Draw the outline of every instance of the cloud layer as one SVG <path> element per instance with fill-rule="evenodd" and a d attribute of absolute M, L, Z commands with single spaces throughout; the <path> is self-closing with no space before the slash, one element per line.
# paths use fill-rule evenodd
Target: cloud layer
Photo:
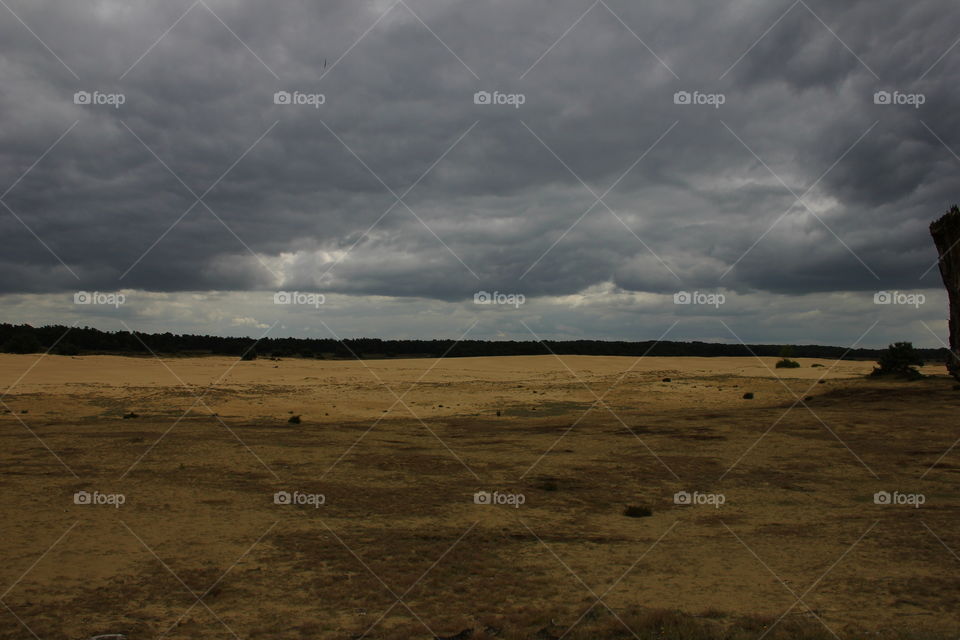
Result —
<path fill-rule="evenodd" d="M 640 307 L 631 306 L 636 329 L 611 310 L 641 295 L 668 297 L 679 290 L 723 290 L 733 299 L 757 301 L 733 311 L 759 333 L 770 315 L 781 316 L 783 335 L 835 343 L 850 331 L 810 325 L 803 312 L 853 317 L 864 330 L 877 318 L 878 308 L 850 302 L 881 290 L 927 290 L 931 305 L 939 282 L 927 224 L 957 199 L 959 94 L 958 6 L 946 0 L 903 3 L 891 0 L 766 2 L 749 0 L 629 3 L 622 0 L 451 3 L 426 0 L 263 4 L 217 0 L 169 2 L 9 0 L 0 23 L 0 115 L 7 126 L 0 130 L 0 230 L 6 240 L 0 258 L 0 291 L 9 301 L 66 299 L 70 291 L 127 289 L 186 297 L 204 290 L 203 305 L 223 295 L 238 306 L 227 314 L 255 326 L 267 320 L 242 310 L 240 292 L 319 291 L 342 299 L 358 318 L 371 309 L 416 302 L 423 313 L 382 315 L 366 333 L 398 337 L 441 326 L 480 290 L 518 292 L 541 302 L 540 328 L 552 336 L 654 338 Z M 569 296 L 594 302 L 599 322 L 557 305 Z M 194 325 L 172 309 L 165 321 L 173 331 Z M 98 100 L 109 104 L 75 104 L 75 93 Z M 51 308 L 37 302 L 35 319 Z"/>

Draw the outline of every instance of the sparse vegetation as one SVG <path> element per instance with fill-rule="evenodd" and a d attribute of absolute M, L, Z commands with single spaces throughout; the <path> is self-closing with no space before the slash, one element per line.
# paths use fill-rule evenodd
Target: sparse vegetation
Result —
<path fill-rule="evenodd" d="M 929 512 L 868 506 L 876 482 L 806 409 L 785 412 L 796 398 L 754 359 L 712 361 L 705 377 L 703 361 L 641 361 L 622 359 L 563 358 L 588 387 L 574 383 L 567 369 L 551 357 L 438 367 L 404 399 L 430 429 L 403 411 L 380 412 L 392 404 L 361 363 L 308 361 L 263 362 L 262 356 L 207 395 L 208 407 L 192 406 L 196 399 L 156 358 L 44 358 L 4 401 L 17 413 L 28 408 L 31 415 L 6 416 L 1 439 L 8 499 L 1 516 L 21 524 L 4 541 L 10 557 L 24 559 L 24 569 L 78 518 L 97 535 L 68 535 L 44 563 L 69 561 L 81 584 L 40 565 L 6 601 L 41 638 L 89 638 L 120 627 L 130 639 L 154 637 L 173 627 L 172 636 L 201 639 L 225 634 L 204 616 L 174 628 L 186 595 L 170 574 L 118 521 L 122 520 L 189 584 L 205 590 L 244 552 L 247 556 L 208 597 L 212 608 L 243 637 L 337 638 L 366 637 L 379 640 L 415 638 L 633 640 L 634 636 L 600 605 L 580 619 L 595 600 L 571 575 L 565 564 L 598 591 L 624 576 L 607 601 L 642 640 L 757 640 L 794 601 L 723 525 L 727 524 L 764 561 L 806 588 L 882 515 L 884 544 L 862 544 L 830 574 L 830 594 L 807 603 L 831 608 L 823 616 L 843 640 L 907 640 L 893 630 L 922 622 L 934 630 L 954 631 L 959 620 L 941 553 L 903 553 L 891 561 L 889 548 L 916 549 L 918 514 L 954 549 L 958 514 L 948 508 Z M 934 458 L 954 443 L 956 392 L 947 384 L 878 384 L 867 377 L 873 362 L 842 363 L 811 406 L 874 469 L 932 470 L 914 486 L 929 496 L 951 494 L 955 460 Z M 765 640 L 837 640 L 800 604 L 765 634 Z M 169 362 L 192 387 L 217 378 L 237 357 Z M 120 513 L 74 505 L 70 493 L 84 487 L 131 492 Z M 674 506 L 677 489 L 706 490 L 741 456 L 720 487 L 731 498 L 724 506 Z M 386 384 L 405 391 L 432 363 L 382 362 L 374 365 Z M 598 411 L 579 418 L 597 400 L 590 387 L 608 388 L 625 371 L 636 371 L 635 384 L 615 385 L 606 399 L 630 429 Z M 323 492 L 328 502 L 318 507 L 274 502 L 275 491 Z M 435 634 L 398 605 L 372 571 L 400 595 L 443 556 L 412 593 L 411 606 Z M 525 495 L 524 505 L 474 503 L 476 489 Z M 84 479 L 67 480 L 61 465 L 15 418 L 21 417 Z M 38 357 L 4 356 L 8 386 Z M 102 571 L 103 549 L 126 548 L 134 560 Z M 86 477 L 116 477 L 142 456 L 125 483 L 86 484 Z M 907 431 L 890 424 L 922 424 L 923 443 L 914 446 Z M 837 492 L 832 500 L 797 499 L 806 488 Z M 549 401 L 527 413 L 532 388 Z M 717 552 L 746 569 L 729 575 Z M 780 416 L 767 441 L 743 454 Z M 938 636 L 920 630 L 909 640 L 932 640 Z M 158 438 L 189 410 L 184 419 L 155 447 Z M 910 607 L 890 606 L 891 599 L 910 599 Z M 681 476 L 678 483 L 650 451 Z M 250 452 L 225 431 L 224 425 L 250 446 Z M 676 375 L 677 385 L 661 384 L 663 375 Z M 115 422 L 133 409 L 141 418 Z M 746 390 L 762 401 L 737 400 Z M 465 464 L 483 479 L 474 485 Z M 829 602 L 857 603 L 841 611 Z"/>
<path fill-rule="evenodd" d="M 776 368 L 799 368 L 801 365 L 797 362 L 791 359 L 794 355 L 794 347 L 790 346 L 785 346 L 781 348 L 779 355 L 781 359 L 775 365 Z"/>
<path fill-rule="evenodd" d="M 878 361 L 878 365 L 870 375 L 875 377 L 886 376 L 912 380 L 922 378 L 922 374 L 914 367 L 924 367 L 924 362 L 910 342 L 896 342 L 888 347 L 881 355 Z"/>
<path fill-rule="evenodd" d="M 796 361 L 784 358 L 778 361 L 775 366 L 777 368 L 798 368 L 802 365 Z"/>

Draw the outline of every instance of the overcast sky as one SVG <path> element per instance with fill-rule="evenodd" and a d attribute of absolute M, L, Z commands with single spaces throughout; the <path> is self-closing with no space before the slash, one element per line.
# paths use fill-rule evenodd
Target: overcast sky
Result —
<path fill-rule="evenodd" d="M 667 1 L 587 0 L 283 0 L 271 3 L 221 0 L 3 0 L 0 4 L 0 235 L 0 321 L 242 335 L 422 337 L 534 338 L 670 339 L 879 345 L 903 338 L 931 348 L 946 339 L 946 302 L 927 225 L 960 198 L 960 5 L 951 0 L 671 0 Z M 323 294 L 322 301 L 293 296 L 293 304 L 274 304 L 277 291 Z M 475 305 L 478 291 L 517 295 Z M 677 292 L 690 292 L 692 304 L 676 304 Z"/>

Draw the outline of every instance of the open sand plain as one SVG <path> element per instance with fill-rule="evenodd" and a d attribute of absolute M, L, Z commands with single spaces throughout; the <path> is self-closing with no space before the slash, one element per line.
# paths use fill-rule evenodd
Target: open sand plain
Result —
<path fill-rule="evenodd" d="M 0 362 L 2 445 L 0 638 L 87 638 L 112 633 L 134 638 L 518 638 L 745 637 L 853 637 L 896 630 L 924 638 L 954 632 L 960 623 L 960 498 L 959 395 L 939 365 L 925 368 L 934 377 L 910 383 L 866 379 L 873 363 L 800 360 L 802 368 L 776 370 L 773 358 L 642 358 L 565 356 L 349 361 L 83 356 L 2 356 Z M 483 490 L 518 504 L 476 504 L 475 494 Z M 875 504 L 874 493 L 885 491 L 900 499 L 924 504 Z M 284 491 L 305 504 L 276 504 L 276 493 Z M 686 492 L 704 504 L 676 504 L 675 493 Z M 76 492 L 86 492 L 104 504 L 76 504 Z M 629 506 L 651 511 L 647 517 L 625 517 Z"/>

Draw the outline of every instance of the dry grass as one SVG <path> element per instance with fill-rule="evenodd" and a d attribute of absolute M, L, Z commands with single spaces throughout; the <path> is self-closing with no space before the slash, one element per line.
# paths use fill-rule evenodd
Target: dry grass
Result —
<path fill-rule="evenodd" d="M 670 639 L 833 638 L 812 612 L 841 637 L 860 637 L 863 630 L 889 638 L 936 637 L 960 625 L 954 596 L 960 588 L 958 552 L 957 452 L 937 460 L 955 440 L 960 396 L 945 377 L 900 384 L 851 377 L 870 364 L 844 363 L 816 386 L 820 368 L 776 372 L 800 395 L 813 385 L 811 407 L 785 411 L 795 400 L 772 374 L 748 359 L 717 359 L 711 372 L 699 359 L 661 359 L 636 366 L 606 398 L 616 413 L 590 407 L 593 397 L 555 359 L 494 359 L 440 364 L 404 398 L 423 423 L 400 406 L 384 414 L 394 400 L 359 363 L 280 362 L 280 370 L 245 362 L 182 420 L 175 422 L 195 398 L 156 362 L 118 358 L 100 361 L 95 376 L 87 359 L 50 358 L 39 365 L 3 400 L 17 413 L 0 416 L 4 486 L 0 498 L 5 556 L 0 581 L 9 586 L 0 639 L 30 636 L 14 614 L 40 637 L 86 638 L 109 632 L 138 638 L 208 638 L 232 636 L 299 638 L 408 638 L 448 637 L 559 638 L 617 638 Z M 631 359 L 564 358 L 588 387 L 602 394 L 635 362 Z M 401 395 L 432 361 L 378 363 L 377 374 Z M 171 361 L 173 371 L 192 384 L 210 383 L 226 368 L 218 359 Z M 84 489 L 126 495 L 121 508 L 72 504 L 73 492 Z M 878 490 L 924 493 L 921 509 L 873 504 Z M 724 506 L 677 506 L 672 496 L 678 491 L 725 494 Z M 274 504 L 273 493 L 284 490 L 324 494 L 321 507 Z M 0 384 L 9 385 L 32 363 L 31 357 L 0 357 Z M 473 503 L 478 490 L 525 496 L 521 507 Z M 651 507 L 650 517 L 624 517 L 626 504 Z M 739 399 L 746 387 L 757 392 L 752 403 Z"/>

